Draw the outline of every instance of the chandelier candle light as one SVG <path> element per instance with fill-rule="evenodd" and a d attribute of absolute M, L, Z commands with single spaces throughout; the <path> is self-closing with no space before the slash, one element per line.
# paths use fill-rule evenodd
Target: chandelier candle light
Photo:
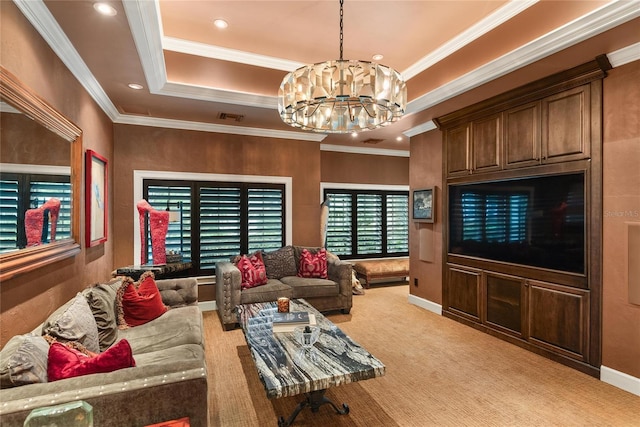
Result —
<path fill-rule="evenodd" d="M 406 85 L 400 73 L 389 67 L 368 61 L 343 60 L 343 4 L 344 0 L 340 0 L 340 59 L 304 66 L 286 75 L 279 89 L 278 109 L 282 120 L 293 127 L 324 133 L 350 133 L 374 129 L 391 124 L 401 118 L 406 108 Z"/>

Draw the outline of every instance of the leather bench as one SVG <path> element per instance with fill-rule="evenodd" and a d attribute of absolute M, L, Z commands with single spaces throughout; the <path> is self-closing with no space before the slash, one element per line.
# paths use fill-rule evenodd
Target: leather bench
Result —
<path fill-rule="evenodd" d="M 363 279 L 367 282 L 363 284 L 366 288 L 370 288 L 371 280 L 380 279 L 385 279 L 403 277 L 409 276 L 409 258 L 392 258 L 390 259 L 379 259 L 371 260 L 353 261 L 353 267 L 359 280 Z"/>

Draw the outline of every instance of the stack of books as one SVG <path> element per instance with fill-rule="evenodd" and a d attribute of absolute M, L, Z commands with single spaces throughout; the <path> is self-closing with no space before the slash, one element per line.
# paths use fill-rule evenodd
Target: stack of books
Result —
<path fill-rule="evenodd" d="M 273 333 L 288 332 L 293 332 L 297 326 L 312 326 L 316 325 L 315 315 L 305 311 L 293 312 L 283 313 L 277 312 L 273 314 Z"/>

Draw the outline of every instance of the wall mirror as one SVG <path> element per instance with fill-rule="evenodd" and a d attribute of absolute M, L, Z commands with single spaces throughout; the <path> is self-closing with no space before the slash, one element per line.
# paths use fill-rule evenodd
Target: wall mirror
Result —
<path fill-rule="evenodd" d="M 2 177 L 0 196 L 2 205 L 0 224 L 0 282 L 21 274 L 74 255 L 80 252 L 80 226 L 82 145 L 81 130 L 0 65 L 0 173 Z"/>

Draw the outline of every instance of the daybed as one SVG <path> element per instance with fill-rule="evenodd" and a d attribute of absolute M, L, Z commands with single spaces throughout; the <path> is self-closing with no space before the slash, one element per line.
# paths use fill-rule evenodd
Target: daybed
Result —
<path fill-rule="evenodd" d="M 119 329 L 116 324 L 117 313 L 115 298 L 122 278 L 111 283 L 96 285 L 86 289 L 56 311 L 42 324 L 30 334 L 13 337 L 0 352 L 0 375 L 3 388 L 0 392 L 0 425 L 5 426 L 22 426 L 25 419 L 33 409 L 81 400 L 92 406 L 94 426 L 143 426 L 188 417 L 191 426 L 208 426 L 207 380 L 203 338 L 202 315 L 197 305 L 197 284 L 195 279 L 173 279 L 156 281 L 163 303 L 170 308 L 158 317 L 142 325 Z M 43 330 L 60 337 L 67 336 L 89 348 L 95 332 L 98 338 L 99 352 L 106 352 L 108 348 L 123 347 L 122 339 L 128 340 L 136 366 L 105 373 L 91 374 L 47 382 L 47 353 L 54 345 L 60 347 L 58 343 L 49 344 L 42 336 Z"/>
<path fill-rule="evenodd" d="M 352 306 L 352 267 L 350 263 L 342 261 L 328 253 L 327 258 L 327 279 L 299 277 L 298 272 L 301 255 L 304 249 L 316 255 L 322 248 L 295 246 L 289 245 L 274 251 L 260 253 L 266 268 L 267 284 L 246 289 L 242 289 L 242 274 L 235 264 L 229 261 L 217 262 L 216 267 L 216 302 L 221 322 L 225 330 L 233 329 L 238 323 L 237 314 L 235 309 L 238 305 L 259 302 L 275 301 L 278 297 L 303 298 L 318 310 L 322 312 L 340 310 L 344 313 L 349 313 Z"/>
<path fill-rule="evenodd" d="M 362 260 L 353 262 L 353 268 L 357 275 L 358 279 L 364 279 L 366 288 L 369 288 L 372 280 L 379 279 L 399 278 L 409 276 L 409 258 L 390 258 L 388 259 Z"/>

